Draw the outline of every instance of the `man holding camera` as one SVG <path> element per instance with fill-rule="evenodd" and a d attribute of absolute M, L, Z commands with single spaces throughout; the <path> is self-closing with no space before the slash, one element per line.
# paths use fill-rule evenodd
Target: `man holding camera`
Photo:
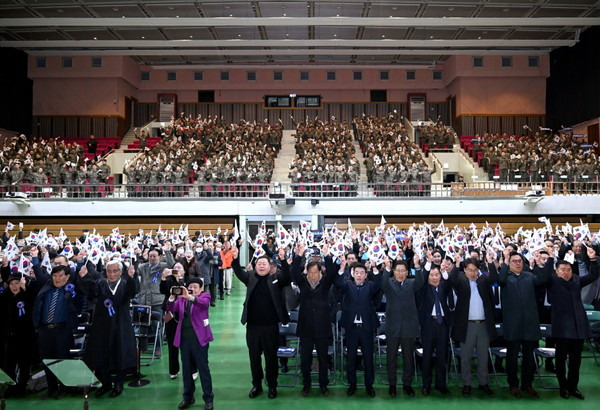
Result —
<path fill-rule="evenodd" d="M 212 390 L 212 380 L 208 363 L 208 356 L 209 342 L 213 340 L 213 336 L 209 323 L 209 309 L 211 298 L 210 293 L 203 293 L 204 284 L 201 278 L 191 278 L 188 282 L 188 287 L 178 286 L 173 286 L 167 305 L 167 310 L 178 314 L 180 319 L 177 325 L 174 342 L 175 346 L 180 348 L 183 371 L 183 380 L 184 386 L 183 401 L 179 404 L 178 409 L 184 409 L 194 404 L 195 384 L 193 378 L 193 369 L 198 369 L 200 376 L 203 393 L 203 399 L 205 403 L 205 409 L 209 410 L 213 409 L 214 394 Z"/>

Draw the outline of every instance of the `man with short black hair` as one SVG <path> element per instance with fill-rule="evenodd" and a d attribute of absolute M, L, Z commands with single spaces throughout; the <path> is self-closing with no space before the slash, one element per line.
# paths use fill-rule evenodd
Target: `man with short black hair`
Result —
<path fill-rule="evenodd" d="M 42 359 L 70 359 L 70 349 L 74 343 L 72 330 L 78 325 L 79 301 L 79 295 L 74 285 L 69 283 L 71 271 L 68 266 L 55 266 L 51 273 L 51 279 L 42 287 L 35 300 L 33 310 L 33 323 L 38 333 L 38 345 Z M 45 366 L 48 389 L 45 398 L 55 397 L 60 399 L 64 392 L 59 391 L 59 383 L 57 377 Z"/>
<path fill-rule="evenodd" d="M 342 256 L 338 274 L 335 280 L 335 284 L 342 294 L 342 313 L 340 322 L 346 333 L 347 353 L 348 360 L 347 369 L 347 374 L 349 385 L 347 392 L 348 397 L 354 395 L 357 388 L 356 365 L 358 347 L 360 346 L 364 361 L 365 375 L 365 383 L 367 394 L 371 397 L 375 397 L 376 393 L 373 387 L 374 379 L 373 344 L 373 337 L 376 330 L 378 321 L 372 301 L 381 288 L 381 280 L 376 267 L 372 268 L 375 276 L 375 281 L 367 281 L 367 269 L 365 265 L 357 263 L 352 266 L 352 273 L 353 281 L 344 280 L 343 275 L 345 269 L 346 261 Z"/>
<path fill-rule="evenodd" d="M 290 283 L 289 267 L 283 248 L 278 251 L 282 266 L 282 270 L 270 275 L 271 265 L 268 256 L 259 257 L 256 262 L 254 270 L 248 271 L 241 268 L 238 257 L 240 253 L 235 245 L 232 249 L 233 258 L 232 267 L 236 276 L 247 286 L 246 296 L 241 321 L 246 327 L 246 341 L 249 352 L 253 386 L 249 393 L 249 398 L 254 398 L 263 392 L 262 381 L 265 375 L 269 389 L 268 397 L 273 400 L 277 395 L 277 381 L 278 371 L 277 352 L 279 345 L 279 328 L 278 323 L 287 324 L 289 320 L 288 312 L 283 308 L 282 299 L 282 289 Z M 265 360 L 265 372 L 263 372 L 261 357 L 264 353 Z"/>
<path fill-rule="evenodd" d="M 541 338 L 535 288 L 545 285 L 548 272 L 553 266 L 553 258 L 549 258 L 544 268 L 535 267 L 534 273 L 524 271 L 523 259 L 519 253 L 511 252 L 507 247 L 504 251 L 504 262 L 501 267 L 498 277 L 498 284 L 502 287 L 503 333 L 507 343 L 506 369 L 510 393 L 517 398 L 521 397 L 519 390 L 519 381 L 517 373 L 517 363 L 520 349 L 522 350 L 521 389 L 534 397 L 539 397 L 539 393 L 532 387 L 534 371 L 534 362 L 533 351 L 538 341 Z M 549 254 L 553 255 L 553 251 Z"/>

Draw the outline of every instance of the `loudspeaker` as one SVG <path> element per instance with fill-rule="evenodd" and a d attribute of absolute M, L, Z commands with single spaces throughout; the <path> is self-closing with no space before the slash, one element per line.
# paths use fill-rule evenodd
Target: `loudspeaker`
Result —
<path fill-rule="evenodd" d="M 285 194 L 283 193 L 270 193 L 269 195 L 269 199 L 272 200 L 284 199 L 285 198 Z"/>
<path fill-rule="evenodd" d="M 315 199 L 311 199 L 311 205 L 313 205 L 314 206 L 319 204 L 319 200 Z"/>
<path fill-rule="evenodd" d="M 199 91 L 198 92 L 198 102 L 214 102 L 215 100 L 215 94 L 214 90 L 201 90 Z"/>
<path fill-rule="evenodd" d="M 295 199 L 293 198 L 286 198 L 286 205 L 295 205 Z"/>

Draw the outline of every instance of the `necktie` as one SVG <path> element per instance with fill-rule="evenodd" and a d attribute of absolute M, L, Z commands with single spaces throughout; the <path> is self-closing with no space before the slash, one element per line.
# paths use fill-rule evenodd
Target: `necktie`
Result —
<path fill-rule="evenodd" d="M 436 321 L 438 324 L 442 324 L 443 320 L 442 315 L 441 317 L 442 311 L 441 305 L 440 303 L 440 299 L 437 287 L 433 289 L 434 295 L 434 302 L 436 317 Z"/>
<path fill-rule="evenodd" d="M 49 324 L 53 323 L 54 317 L 56 311 L 57 301 L 58 301 L 59 289 L 57 288 L 56 287 L 53 293 L 48 311 L 47 322 Z"/>

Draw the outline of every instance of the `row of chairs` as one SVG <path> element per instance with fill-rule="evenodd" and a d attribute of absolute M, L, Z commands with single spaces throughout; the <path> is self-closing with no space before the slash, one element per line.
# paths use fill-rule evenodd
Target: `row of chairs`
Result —
<path fill-rule="evenodd" d="M 296 335 L 298 311 L 290 311 L 290 323 L 286 325 L 279 324 L 280 334 L 286 341 L 285 346 L 281 346 L 278 351 L 278 357 L 288 359 L 291 363 L 288 373 L 280 372 L 280 378 L 289 378 L 278 384 L 283 387 L 295 387 L 300 375 L 300 340 Z M 328 356 L 330 361 L 329 372 L 330 385 L 337 384 L 338 369 L 341 373 L 341 384 L 348 385 L 346 377 L 347 355 L 347 349 L 344 329 L 339 326 L 341 312 L 337 313 L 336 322 L 332 324 L 333 338 L 328 349 Z M 380 324 L 374 336 L 374 353 L 376 378 L 383 384 L 388 384 L 386 363 L 387 355 L 387 348 L 385 332 L 386 324 L 384 313 L 378 313 Z M 542 388 L 553 389 L 558 388 L 556 384 L 546 383 L 545 380 L 549 378 L 556 380 L 556 375 L 544 373 L 539 362 L 545 359 L 551 359 L 555 357 L 555 348 L 541 346 L 534 350 L 537 377 Z M 498 371 L 495 364 L 497 358 L 506 359 L 506 347 L 501 347 L 488 348 L 488 354 L 494 379 L 499 387 L 508 387 L 504 380 L 506 375 Z M 462 351 L 450 337 L 448 361 L 449 372 L 453 371 L 457 383 L 461 382 L 459 366 Z M 584 352 L 583 358 L 593 358 L 596 364 L 600 365 L 600 345 L 592 339 L 588 339 L 586 343 L 588 352 Z M 423 355 L 423 347 L 417 347 L 413 353 L 415 383 L 418 383 L 419 371 L 417 362 Z M 541 324 L 540 329 L 543 341 L 551 337 L 552 324 Z M 586 312 L 590 323 L 600 322 L 600 311 L 588 310 Z M 496 326 L 496 332 L 500 338 L 503 334 L 503 325 L 499 322 Z M 317 387 L 318 381 L 313 376 L 312 385 Z M 401 347 L 399 347 L 399 357 L 402 357 Z M 316 357 L 316 351 L 313 351 L 313 361 Z M 358 356 L 362 357 L 362 353 L 359 348 Z M 357 375 L 362 377 L 362 372 L 358 371 Z M 318 371 L 313 371 L 312 374 L 317 375 Z M 402 372 L 402 366 L 397 367 Z"/>

